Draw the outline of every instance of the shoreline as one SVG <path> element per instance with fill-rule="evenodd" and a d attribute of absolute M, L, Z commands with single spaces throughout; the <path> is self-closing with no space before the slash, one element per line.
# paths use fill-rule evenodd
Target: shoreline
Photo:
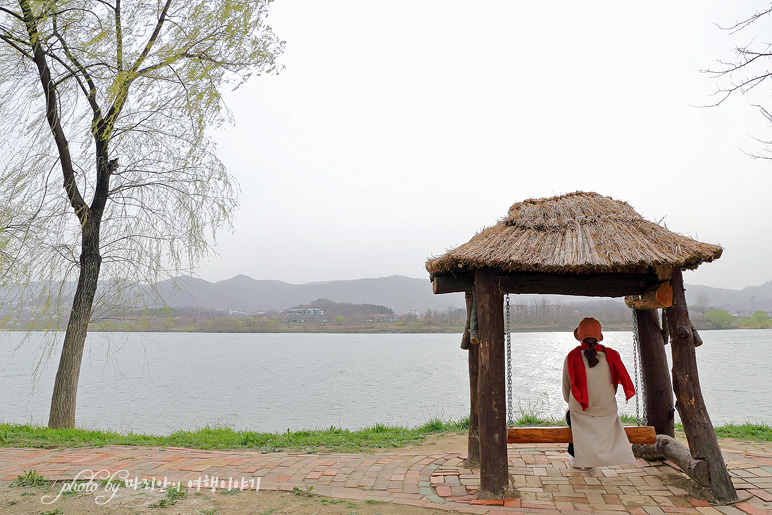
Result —
<path fill-rule="evenodd" d="M 385 328 L 373 327 L 331 328 L 307 328 L 293 327 L 285 330 L 265 331 L 196 331 L 184 329 L 174 330 L 144 329 L 140 330 L 130 329 L 116 329 L 106 330 L 90 329 L 88 333 L 136 333 L 159 334 L 167 333 L 198 334 L 349 334 L 463 334 L 463 327 L 435 328 L 426 328 L 414 329 L 402 327 Z M 510 333 L 572 332 L 574 328 L 564 327 L 539 326 L 519 327 L 511 328 Z M 0 333 L 65 333 L 65 330 L 33 330 L 0 328 Z M 772 330 L 772 328 L 745 328 L 734 327 L 730 328 L 717 328 L 711 329 L 701 328 L 700 331 L 718 331 L 725 332 L 750 330 L 757 331 Z M 604 330 L 611 331 L 632 331 L 633 326 L 617 325 L 613 324 L 604 325 Z"/>

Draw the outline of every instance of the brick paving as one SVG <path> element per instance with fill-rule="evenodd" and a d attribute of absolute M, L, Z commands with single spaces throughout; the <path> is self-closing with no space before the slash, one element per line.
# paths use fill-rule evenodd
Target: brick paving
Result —
<path fill-rule="evenodd" d="M 316 495 L 354 500 L 377 500 L 450 512 L 496 515 L 518 512 L 533 512 L 545 515 L 593 513 L 647 515 L 686 513 L 701 515 L 747 515 L 772 514 L 772 453 L 724 450 L 724 455 L 741 501 L 731 506 L 713 505 L 672 484 L 685 477 L 673 463 L 639 460 L 635 464 L 585 470 L 568 467 L 566 452 L 554 446 L 509 445 L 509 472 L 519 497 L 497 501 L 478 500 L 475 494 L 479 486 L 479 472 L 464 467 L 465 454 L 422 454 L 393 452 L 374 454 L 327 453 L 323 454 L 275 453 L 264 454 L 246 451 L 210 451 L 168 447 L 160 448 L 110 446 L 98 448 L 54 449 L 0 448 L 0 480 L 10 481 L 31 468 L 48 479 L 71 480 L 84 470 L 117 472 L 125 470 L 131 478 L 177 482 L 201 481 L 204 486 L 224 489 L 240 483 L 260 480 L 259 489 L 292 491 L 294 487 L 307 490 L 310 485 Z"/>

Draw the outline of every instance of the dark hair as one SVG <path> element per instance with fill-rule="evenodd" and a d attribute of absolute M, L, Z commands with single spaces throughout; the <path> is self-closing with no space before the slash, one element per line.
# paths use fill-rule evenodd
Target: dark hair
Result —
<path fill-rule="evenodd" d="M 588 364 L 590 368 L 594 367 L 599 363 L 599 359 L 597 357 L 597 352 L 593 346 L 598 342 L 595 338 L 589 337 L 582 340 L 588 344 L 588 348 L 584 352 L 584 353 L 588 360 Z"/>

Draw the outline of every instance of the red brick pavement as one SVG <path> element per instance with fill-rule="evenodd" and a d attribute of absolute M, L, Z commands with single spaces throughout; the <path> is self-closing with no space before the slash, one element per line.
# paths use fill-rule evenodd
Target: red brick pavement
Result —
<path fill-rule="evenodd" d="M 124 477 L 189 484 L 194 488 L 199 484 L 207 488 L 224 489 L 237 484 L 254 484 L 259 477 L 261 490 L 313 489 L 318 495 L 355 500 L 371 499 L 449 511 L 495 515 L 516 512 L 534 512 L 542 514 L 625 513 L 636 515 L 656 515 L 670 513 L 690 513 L 700 515 L 745 515 L 772 514 L 772 453 L 725 451 L 726 462 L 742 501 L 732 506 L 714 506 L 673 485 L 673 479 L 686 477 L 670 464 L 639 459 L 635 464 L 586 470 L 573 469 L 568 466 L 566 453 L 556 447 L 511 445 L 509 449 L 509 473 L 520 498 L 489 502 L 477 501 L 475 493 L 479 486 L 479 473 L 464 467 L 464 454 L 421 454 L 396 452 L 383 454 L 330 454 L 262 453 L 245 451 L 209 451 L 178 448 L 141 448 L 119 447 L 60 449 L 0 449 L 0 480 L 10 481 L 31 468 L 49 479 L 70 480 L 87 471 L 108 473 Z"/>

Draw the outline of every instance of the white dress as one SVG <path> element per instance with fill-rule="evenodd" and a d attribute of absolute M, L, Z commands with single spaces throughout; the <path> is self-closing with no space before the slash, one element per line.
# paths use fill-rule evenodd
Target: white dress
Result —
<path fill-rule="evenodd" d="M 599 363 L 594 367 L 590 368 L 584 352 L 581 353 L 587 376 L 588 406 L 585 411 L 571 393 L 567 359 L 564 361 L 563 378 L 563 397 L 569 404 L 576 467 L 597 467 L 636 462 L 632 449 L 618 415 L 615 394 L 615 388 L 611 381 L 611 373 L 605 353 L 598 351 L 597 356 Z"/>

